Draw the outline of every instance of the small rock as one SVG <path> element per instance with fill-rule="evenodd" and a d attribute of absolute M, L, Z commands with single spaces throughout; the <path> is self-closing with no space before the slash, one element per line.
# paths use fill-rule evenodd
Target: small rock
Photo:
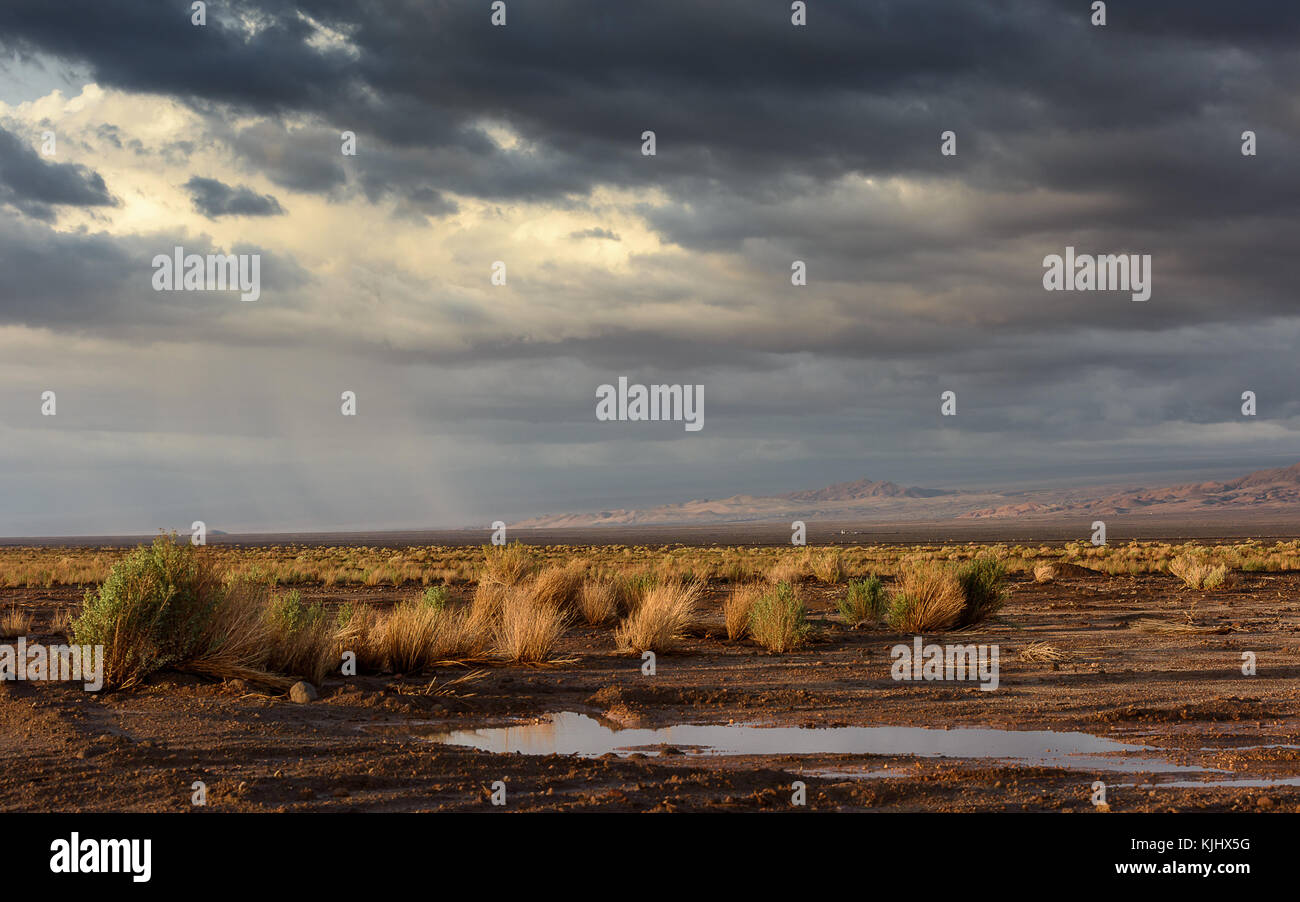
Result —
<path fill-rule="evenodd" d="M 1257 804 L 1258 808 L 1265 810 L 1273 809 L 1274 802 L 1269 796 L 1263 796 L 1258 799 Z"/>
<path fill-rule="evenodd" d="M 289 694 L 291 700 L 297 703 L 308 703 L 316 700 L 319 697 L 317 691 L 313 685 L 305 681 L 299 681 L 291 687 Z"/>

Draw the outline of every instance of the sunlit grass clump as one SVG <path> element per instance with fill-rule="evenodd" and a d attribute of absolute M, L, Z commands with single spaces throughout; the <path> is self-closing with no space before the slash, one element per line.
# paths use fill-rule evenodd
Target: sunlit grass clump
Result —
<path fill-rule="evenodd" d="M 702 585 L 696 582 L 683 583 L 668 583 L 650 588 L 615 631 L 615 640 L 619 650 L 636 652 L 651 651 L 658 653 L 671 652 L 679 647 L 689 627 L 693 624 L 702 592 Z"/>
<path fill-rule="evenodd" d="M 806 619 L 806 608 L 796 589 L 788 583 L 782 582 L 770 588 L 755 601 L 749 613 L 749 632 L 752 638 L 770 651 L 781 653 L 795 649 L 805 644 L 811 631 Z"/>
<path fill-rule="evenodd" d="M 876 624 L 883 620 L 888 611 L 888 596 L 880 579 L 873 575 L 864 579 L 852 580 L 848 584 L 845 595 L 837 601 L 837 608 L 844 622 L 851 627 L 856 628 L 865 624 Z"/>
<path fill-rule="evenodd" d="M 1230 587 L 1236 582 L 1232 572 L 1226 564 L 1214 562 L 1198 555 L 1186 554 L 1174 558 L 1169 564 L 1170 572 L 1182 580 L 1186 587 L 1201 590 L 1217 590 Z"/>
<path fill-rule="evenodd" d="M 943 631 L 952 628 L 957 622 L 965 605 L 965 597 L 960 583 L 950 567 L 932 561 L 917 561 L 904 567 L 898 578 L 888 612 L 888 624 L 898 631 L 916 633 Z"/>

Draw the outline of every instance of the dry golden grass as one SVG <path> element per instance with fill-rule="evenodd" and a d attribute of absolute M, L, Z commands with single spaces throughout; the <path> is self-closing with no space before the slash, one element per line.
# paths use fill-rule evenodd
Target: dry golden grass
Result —
<path fill-rule="evenodd" d="M 838 583 L 844 575 L 844 553 L 839 549 L 829 548 L 813 552 L 808 555 L 808 566 L 812 573 L 818 580 L 828 583 Z"/>
<path fill-rule="evenodd" d="M 809 574 L 809 558 L 806 552 L 779 558 L 766 572 L 765 577 L 768 582 L 774 585 L 784 582 L 792 585 L 801 581 Z"/>
<path fill-rule="evenodd" d="M 472 613 L 460 609 L 434 608 L 415 601 L 405 601 L 394 606 L 379 624 L 377 634 L 378 654 L 370 653 L 370 659 L 381 658 L 387 668 L 399 673 L 414 674 L 440 664 L 459 663 L 480 659 L 486 650 L 490 636 L 474 621 Z"/>
<path fill-rule="evenodd" d="M 351 652 L 355 657 L 357 672 L 379 672 L 386 668 L 385 651 L 381 637 L 386 617 L 370 605 L 361 605 L 351 610 L 350 614 L 337 627 L 334 638 L 335 656 L 341 663 L 344 653 Z"/>
<path fill-rule="evenodd" d="M 14 606 L 10 606 L 10 608 L 0 615 L 0 639 L 15 639 L 27 635 L 31 629 L 33 622 L 32 614 L 21 610 Z"/>
<path fill-rule="evenodd" d="M 69 607 L 62 607 L 58 609 L 53 618 L 51 627 L 54 632 L 67 638 L 71 636 L 71 627 L 72 623 L 75 618 L 75 612 L 73 608 Z"/>
<path fill-rule="evenodd" d="M 514 586 L 526 580 L 536 569 L 537 563 L 529 548 L 518 542 L 500 546 L 490 545 L 484 547 L 485 560 L 481 582 L 495 583 L 504 586 Z"/>
<path fill-rule="evenodd" d="M 229 584 L 226 592 L 217 605 L 199 643 L 201 651 L 183 666 L 191 672 L 220 679 L 238 678 L 279 687 L 283 681 L 266 673 L 271 642 L 270 627 L 266 614 L 270 585 L 239 578 Z"/>
<path fill-rule="evenodd" d="M 1029 643 L 1017 652 L 1017 660 L 1029 663 L 1053 663 L 1066 660 L 1069 656 L 1050 643 L 1043 641 L 1035 641 Z"/>
<path fill-rule="evenodd" d="M 1174 558 L 1169 564 L 1169 571 L 1182 580 L 1186 587 L 1199 590 L 1215 590 L 1228 588 L 1236 584 L 1235 574 L 1224 564 L 1215 562 L 1197 555 L 1187 554 Z"/>
<path fill-rule="evenodd" d="M 579 596 L 579 609 L 583 620 L 590 625 L 597 626 L 606 624 L 616 619 L 619 609 L 619 593 L 614 584 L 607 580 L 587 580 L 583 583 Z"/>
<path fill-rule="evenodd" d="M 1226 626 L 1204 626 L 1193 624 L 1189 622 L 1175 622 L 1162 620 L 1154 618 L 1142 618 L 1134 621 L 1129 625 L 1133 628 L 1145 632 L 1173 634 L 1184 633 L 1193 633 L 1210 634 L 1231 632 L 1233 628 Z"/>
<path fill-rule="evenodd" d="M 544 663 L 551 659 L 554 648 L 566 629 L 570 615 L 552 602 L 539 599 L 531 585 L 515 586 L 505 594 L 495 630 L 494 651 L 504 660 L 514 663 Z"/>
<path fill-rule="evenodd" d="M 636 608 L 615 630 L 615 640 L 619 650 L 636 652 L 651 651 L 658 653 L 671 652 L 677 648 L 694 621 L 702 591 L 702 584 L 695 582 L 685 583 L 670 583 L 651 588 Z"/>
<path fill-rule="evenodd" d="M 956 575 L 948 567 L 933 561 L 916 561 L 905 565 L 899 576 L 889 612 L 889 625 L 900 632 L 919 633 L 951 629 L 961 615 L 965 606 L 965 596 Z"/>
<path fill-rule="evenodd" d="M 1055 581 L 1058 575 L 1058 569 L 1053 563 L 1045 562 L 1036 565 L 1033 570 L 1033 577 L 1036 583 L 1051 583 Z"/>
<path fill-rule="evenodd" d="M 756 583 L 746 583 L 733 587 L 723 606 L 724 616 L 728 638 L 733 641 L 743 638 L 748 633 L 750 612 L 754 604 L 766 589 L 763 585 Z"/>
<path fill-rule="evenodd" d="M 735 583 L 762 580 L 774 569 L 773 581 L 800 582 L 817 552 L 789 546 L 582 545 L 492 546 L 485 552 L 481 546 L 412 546 L 400 548 L 357 546 L 306 546 L 290 544 L 253 548 L 215 543 L 205 550 L 224 575 L 258 575 L 279 585 L 394 585 L 471 584 L 483 577 L 492 558 L 494 578 L 511 585 L 529 577 L 537 566 L 564 565 L 578 555 L 591 560 L 591 575 L 602 579 L 651 574 L 661 582 L 711 576 Z M 1218 545 L 1196 543 L 1140 542 L 1094 546 L 1083 540 L 1059 545 L 934 543 L 846 546 L 826 550 L 841 554 L 842 577 L 896 576 L 907 559 L 923 559 L 958 563 L 979 556 L 995 556 L 1012 572 L 1030 572 L 1041 563 L 1059 565 L 1058 578 L 1096 573 L 1138 575 L 1167 572 L 1171 561 L 1184 554 L 1212 556 L 1233 570 L 1264 572 L 1300 570 L 1300 540 L 1248 541 Z M 0 586 L 39 587 L 103 582 L 111 566 L 127 553 L 124 549 L 0 547 Z M 1072 566 L 1087 568 L 1080 574 L 1070 571 Z"/>
<path fill-rule="evenodd" d="M 530 583 L 534 599 L 537 603 L 554 607 L 563 611 L 572 611 L 577 609 L 583 587 L 586 565 L 581 561 L 576 561 L 564 566 L 552 566 L 540 572 Z"/>

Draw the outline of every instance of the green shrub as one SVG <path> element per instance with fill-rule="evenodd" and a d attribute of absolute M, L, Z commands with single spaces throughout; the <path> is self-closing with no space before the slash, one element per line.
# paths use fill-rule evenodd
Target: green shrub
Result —
<path fill-rule="evenodd" d="M 441 611 L 446 607 L 448 599 L 448 589 L 444 586 L 429 586 L 425 588 L 422 598 L 423 605 L 434 610 Z"/>
<path fill-rule="evenodd" d="M 209 559 L 190 544 L 177 542 L 172 537 L 160 536 L 150 545 L 139 547 L 115 564 L 100 589 L 86 591 L 82 613 L 71 627 L 76 643 L 104 646 L 104 687 L 121 688 L 132 686 L 158 670 L 181 663 L 201 650 L 200 645 L 223 595 L 223 585 Z"/>
<path fill-rule="evenodd" d="M 780 582 L 762 594 L 754 603 L 749 614 L 749 631 L 752 638 L 768 650 L 780 653 L 794 649 L 805 643 L 810 632 L 810 627 L 806 621 L 806 610 L 801 598 L 788 582 Z"/>
<path fill-rule="evenodd" d="M 873 575 L 863 579 L 850 581 L 845 595 L 837 603 L 838 610 L 847 625 L 856 627 L 865 623 L 878 623 L 885 615 L 887 607 L 887 597 L 880 579 Z"/>
<path fill-rule="evenodd" d="M 958 622 L 959 627 L 981 622 L 997 612 L 1005 602 L 1007 595 L 1005 585 L 1007 574 L 1005 566 L 998 560 L 990 556 L 982 556 L 969 561 L 958 569 L 957 575 L 965 600 Z"/>
<path fill-rule="evenodd" d="M 268 607 L 267 615 L 276 630 L 291 633 L 311 628 L 325 620 L 325 611 L 319 600 L 311 605 L 305 605 L 299 590 L 295 589 L 273 599 Z"/>
<path fill-rule="evenodd" d="M 304 604 L 300 592 L 296 589 L 272 599 L 267 607 L 265 616 L 269 629 L 268 667 L 278 672 L 300 677 L 318 685 L 323 681 L 333 662 L 335 623 L 330 621 L 320 601 L 308 605 Z"/>

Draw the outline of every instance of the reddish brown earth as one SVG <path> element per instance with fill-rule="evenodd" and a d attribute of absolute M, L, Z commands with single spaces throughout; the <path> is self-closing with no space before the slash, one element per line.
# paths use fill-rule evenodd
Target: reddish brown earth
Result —
<path fill-rule="evenodd" d="M 788 810 L 793 780 L 805 781 L 811 810 L 1093 810 L 1090 785 L 1098 778 L 1108 783 L 1109 810 L 1300 810 L 1300 787 L 1123 787 L 1153 781 L 1150 776 L 947 759 L 848 756 L 707 758 L 668 748 L 662 756 L 592 759 L 493 754 L 435 744 L 426 738 L 438 730 L 520 723 L 552 711 L 580 711 L 619 724 L 653 727 L 686 722 L 801 726 L 896 725 L 1080 731 L 1158 747 L 1157 758 L 1232 771 L 1231 778 L 1300 778 L 1300 749 L 1249 746 L 1300 744 L 1300 574 L 1246 574 L 1235 588 L 1215 594 L 1186 590 L 1168 576 L 1112 577 L 1088 573 L 1043 586 L 1019 577 L 1000 619 L 949 639 L 1001 646 L 1001 689 L 984 693 L 971 683 L 897 683 L 890 678 L 889 647 L 912 637 L 846 629 L 829 617 L 838 588 L 810 582 L 804 586 L 822 636 L 814 646 L 786 655 L 771 655 L 750 644 L 727 642 L 720 625 L 690 638 L 680 654 L 660 656 L 656 677 L 642 676 L 639 657 L 617 654 L 608 629 L 575 628 L 558 651 L 569 662 L 544 668 L 490 666 L 476 679 L 446 687 L 466 669 L 446 668 L 420 678 L 372 676 L 327 681 L 317 702 L 299 705 L 235 682 L 219 683 L 166 673 L 136 691 L 96 694 L 52 684 L 0 684 L 0 810 L 188 811 L 194 780 L 206 782 L 210 810 L 489 810 L 489 784 L 506 781 L 509 810 Z M 72 587 L 0 591 L 0 604 L 16 603 L 37 613 L 36 638 L 52 643 L 52 615 L 81 594 Z M 1035 639 L 1049 642 L 1069 657 L 1059 664 L 1018 662 L 1016 652 Z M 396 599 L 398 590 L 307 591 L 330 601 Z M 897 772 L 884 779 L 818 778 L 810 771 L 837 768 Z M 1199 632 L 1151 633 L 1137 623 L 1144 618 L 1196 626 Z M 1258 676 L 1241 675 L 1241 653 L 1258 654 Z M 709 608 L 720 621 L 720 587 Z"/>

